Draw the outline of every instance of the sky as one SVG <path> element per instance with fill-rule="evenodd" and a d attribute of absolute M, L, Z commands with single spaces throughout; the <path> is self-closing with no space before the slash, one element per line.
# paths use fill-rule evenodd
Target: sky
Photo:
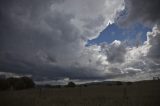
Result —
<path fill-rule="evenodd" d="M 100 31 L 100 35 L 97 38 L 90 40 L 89 39 L 87 45 L 99 44 L 103 42 L 111 43 L 115 40 L 124 41 L 128 41 L 130 44 L 130 46 L 135 46 L 135 43 L 139 41 L 142 43 L 146 41 L 147 39 L 147 35 L 146 37 L 147 32 L 151 31 L 151 28 L 145 26 L 141 24 L 139 24 L 137 23 L 132 26 L 129 27 L 131 28 L 123 28 L 114 23 L 110 25 L 108 25 L 101 33 Z"/>
<path fill-rule="evenodd" d="M 27 76 L 32 78 L 36 83 L 41 84 L 49 83 L 50 84 L 64 84 L 69 81 L 73 81 L 76 83 L 81 83 L 97 81 L 106 81 L 110 80 L 131 81 L 145 80 L 152 79 L 153 76 L 160 76 L 160 6 L 160 0 L 11 0 L 0 0 L 0 77 L 16 77 Z"/>

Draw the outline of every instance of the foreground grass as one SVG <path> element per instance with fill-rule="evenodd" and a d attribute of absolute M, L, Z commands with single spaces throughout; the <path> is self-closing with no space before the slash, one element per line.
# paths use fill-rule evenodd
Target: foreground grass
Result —
<path fill-rule="evenodd" d="M 115 86 L 117 85 L 111 86 L 104 85 L 94 86 L 85 87 L 67 88 L 63 88 L 45 89 L 39 90 L 41 89 L 35 89 L 16 91 L 6 91 L 0 92 L 0 106 L 160 106 L 160 81 L 150 81 L 146 82 L 141 82 L 133 84 L 129 86 L 122 85 L 120 86 Z"/>

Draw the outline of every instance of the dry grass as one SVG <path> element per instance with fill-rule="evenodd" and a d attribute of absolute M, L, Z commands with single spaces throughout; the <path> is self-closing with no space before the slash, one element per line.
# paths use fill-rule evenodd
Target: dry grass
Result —
<path fill-rule="evenodd" d="M 100 86 L 79 87 L 73 88 L 60 88 L 48 89 L 44 89 L 41 91 L 38 89 L 34 89 L 18 91 L 6 91 L 0 92 L 0 106 L 160 106 L 160 82 L 158 81 L 151 81 L 153 82 L 148 82 L 138 83 L 128 86 L 120 85 L 122 86 L 104 86 L 106 85 Z"/>

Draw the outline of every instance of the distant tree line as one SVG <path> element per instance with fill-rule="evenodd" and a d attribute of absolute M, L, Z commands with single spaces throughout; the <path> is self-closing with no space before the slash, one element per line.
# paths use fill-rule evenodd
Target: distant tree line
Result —
<path fill-rule="evenodd" d="M 0 80 L 0 91 L 5 90 L 19 90 L 33 88 L 35 87 L 35 85 L 32 79 L 27 77 L 21 77 L 19 78 L 6 78 L 8 79 L 2 78 Z M 93 83 L 89 84 L 85 84 L 77 85 L 73 82 L 71 81 L 66 85 L 50 85 L 48 84 L 40 86 L 36 85 L 36 87 L 43 88 L 43 87 L 46 88 L 59 88 L 66 87 L 68 88 L 73 87 L 71 88 L 78 87 L 85 87 L 95 85 L 97 86 L 102 84 L 103 86 L 103 83 L 91 84 Z M 105 84 L 109 86 L 116 85 L 118 86 L 125 85 L 127 85 L 128 86 L 132 84 L 132 82 L 128 82 L 114 81 L 116 82 L 112 81 L 114 82 L 104 83 Z"/>
<path fill-rule="evenodd" d="M 153 80 L 160 80 L 160 77 L 153 77 Z"/>
<path fill-rule="evenodd" d="M 49 88 L 61 88 L 65 87 L 70 88 L 79 87 L 73 82 L 71 81 L 69 82 L 65 85 L 51 85 L 49 84 L 43 85 L 40 87 Z"/>
<path fill-rule="evenodd" d="M 34 88 L 35 84 L 34 84 L 33 80 L 27 77 L 21 77 L 19 78 L 14 78 L 0 79 L 0 90 L 19 90 L 31 88 Z"/>
<path fill-rule="evenodd" d="M 71 81 L 72 82 L 68 82 L 67 87 L 76 87 L 76 84 L 75 83 Z"/>

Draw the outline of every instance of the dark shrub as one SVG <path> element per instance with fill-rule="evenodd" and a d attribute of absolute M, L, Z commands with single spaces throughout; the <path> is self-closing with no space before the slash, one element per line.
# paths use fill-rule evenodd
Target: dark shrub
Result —
<path fill-rule="evenodd" d="M 9 83 L 10 88 L 15 90 L 19 90 L 24 89 L 33 88 L 35 84 L 33 83 L 35 82 L 31 81 L 33 80 L 27 77 L 22 77 L 20 78 L 8 78 L 7 80 Z"/>
<path fill-rule="evenodd" d="M 69 82 L 67 86 L 68 87 L 76 87 L 76 84 L 73 82 Z"/>
<path fill-rule="evenodd" d="M 61 85 L 56 85 L 54 86 L 52 87 L 54 88 L 61 88 Z"/>
<path fill-rule="evenodd" d="M 5 79 L 0 79 L 0 90 L 5 90 L 9 89 L 9 84 L 7 80 Z"/>
<path fill-rule="evenodd" d="M 45 88 L 52 88 L 53 86 L 49 84 L 44 85 Z"/>
<path fill-rule="evenodd" d="M 17 90 L 22 89 L 24 89 L 24 85 L 23 81 L 18 78 L 8 78 L 7 81 L 9 82 L 10 88 L 11 89 Z"/>
<path fill-rule="evenodd" d="M 122 82 L 118 81 L 117 80 L 116 85 L 122 85 Z"/>
<path fill-rule="evenodd" d="M 61 88 L 61 85 L 53 85 L 47 84 L 46 83 L 45 88 Z"/>
<path fill-rule="evenodd" d="M 110 83 L 106 84 L 109 86 L 112 86 L 112 84 Z"/>
<path fill-rule="evenodd" d="M 84 84 L 84 87 L 87 87 L 87 84 Z"/>
<path fill-rule="evenodd" d="M 32 79 L 31 79 L 27 77 L 21 77 L 20 80 L 22 80 L 24 84 L 24 88 L 26 89 L 29 88 L 33 88 L 35 85 Z"/>
<path fill-rule="evenodd" d="M 132 82 L 127 82 L 126 85 L 128 86 L 132 84 Z"/>

